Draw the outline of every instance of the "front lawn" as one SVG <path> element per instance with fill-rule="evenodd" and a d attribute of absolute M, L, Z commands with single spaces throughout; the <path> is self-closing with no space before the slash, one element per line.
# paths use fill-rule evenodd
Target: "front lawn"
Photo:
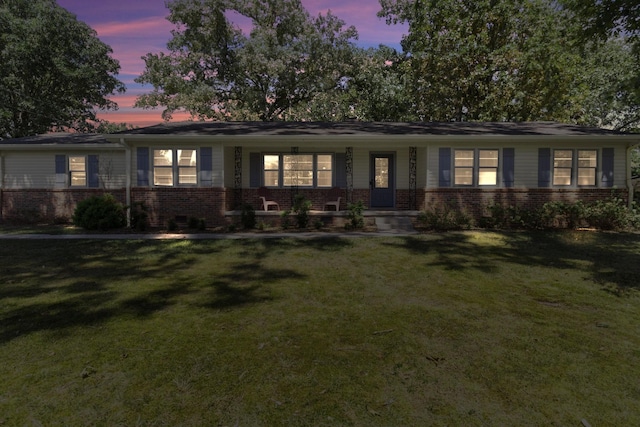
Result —
<path fill-rule="evenodd" d="M 273 239 L 166 241 L 0 240 L 0 425 L 399 425 L 640 425 L 640 235 L 585 232 L 539 233 L 466 232 L 390 238 L 325 236 L 313 239 Z"/>

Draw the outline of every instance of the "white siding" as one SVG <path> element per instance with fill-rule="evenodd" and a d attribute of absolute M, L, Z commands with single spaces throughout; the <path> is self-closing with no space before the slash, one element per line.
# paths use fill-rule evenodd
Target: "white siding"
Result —
<path fill-rule="evenodd" d="M 50 152 L 6 152 L 4 163 L 5 168 L 4 175 L 4 188 L 9 189 L 53 189 L 55 185 L 55 154 Z"/>

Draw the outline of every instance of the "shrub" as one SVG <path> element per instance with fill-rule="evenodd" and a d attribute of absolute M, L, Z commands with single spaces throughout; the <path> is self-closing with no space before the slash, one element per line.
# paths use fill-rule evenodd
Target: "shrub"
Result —
<path fill-rule="evenodd" d="M 291 224 L 290 223 L 290 213 L 292 213 L 288 210 L 284 210 L 280 215 L 281 217 L 281 227 L 286 230 L 290 228 Z"/>
<path fill-rule="evenodd" d="M 593 203 L 589 208 L 587 216 L 588 223 L 592 226 L 604 230 L 623 230 L 633 228 L 637 228 L 640 221 L 636 210 L 628 208 L 623 200 L 619 198 L 614 198 L 607 200 L 599 200 Z"/>
<path fill-rule="evenodd" d="M 189 217 L 187 223 L 187 227 L 190 229 L 198 229 L 199 225 L 199 219 L 195 217 Z"/>
<path fill-rule="evenodd" d="M 309 223 L 309 211 L 311 210 L 312 204 L 310 200 L 306 199 L 304 195 L 300 194 L 297 194 L 294 199 L 294 202 L 292 210 L 295 214 L 298 228 L 306 228 Z"/>
<path fill-rule="evenodd" d="M 439 231 L 456 230 L 469 229 L 473 224 L 473 219 L 466 211 L 447 205 L 434 205 L 429 209 L 420 213 L 418 217 L 418 222 L 422 224 L 426 229 Z"/>
<path fill-rule="evenodd" d="M 172 218 L 167 221 L 167 231 L 172 232 L 177 231 L 178 229 L 178 225 L 176 220 Z"/>
<path fill-rule="evenodd" d="M 74 212 L 73 219 L 73 223 L 78 226 L 88 230 L 105 230 L 124 227 L 126 223 L 125 209 L 123 205 L 115 199 L 114 195 L 108 194 L 92 196 L 79 202 Z"/>
<path fill-rule="evenodd" d="M 349 223 L 346 224 L 345 228 L 350 229 L 360 229 L 364 228 L 364 217 L 363 213 L 364 209 L 364 203 L 360 200 L 355 203 L 348 204 L 347 208 L 348 212 Z"/>
<path fill-rule="evenodd" d="M 256 226 L 256 216 L 255 211 L 252 205 L 248 204 L 243 204 L 241 208 L 241 222 L 244 229 L 254 229 Z"/>
<path fill-rule="evenodd" d="M 131 228 L 139 231 L 143 231 L 147 230 L 149 226 L 148 217 L 148 210 L 146 206 L 143 202 L 137 202 L 133 203 L 130 209 L 131 223 Z"/>

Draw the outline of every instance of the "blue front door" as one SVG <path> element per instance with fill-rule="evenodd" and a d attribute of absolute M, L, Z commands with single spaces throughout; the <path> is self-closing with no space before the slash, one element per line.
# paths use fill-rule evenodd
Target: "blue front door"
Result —
<path fill-rule="evenodd" d="M 394 154 L 382 153 L 372 153 L 370 156 L 370 181 L 371 195 L 370 208 L 391 208 L 395 206 L 395 187 Z"/>

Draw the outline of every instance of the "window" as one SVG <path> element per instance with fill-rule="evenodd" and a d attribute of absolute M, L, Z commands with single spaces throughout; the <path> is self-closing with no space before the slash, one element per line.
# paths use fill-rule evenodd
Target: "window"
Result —
<path fill-rule="evenodd" d="M 272 187 L 293 186 L 316 187 L 331 187 L 333 179 L 333 155 L 329 154 L 267 154 L 263 156 L 263 185 Z"/>
<path fill-rule="evenodd" d="M 475 185 L 482 186 L 493 186 L 497 185 L 498 171 L 498 160 L 499 150 L 466 150 L 454 150 L 454 184 L 461 186 L 471 186 Z"/>
<path fill-rule="evenodd" d="M 73 187 L 82 187 L 87 186 L 87 162 L 85 156 L 69 156 L 69 163 L 70 185 Z"/>
<path fill-rule="evenodd" d="M 175 150 L 169 149 L 160 149 L 158 150 L 153 150 L 153 181 L 155 186 L 193 185 L 197 185 L 197 162 L 196 158 L 197 152 L 195 149 L 179 149 Z"/>
<path fill-rule="evenodd" d="M 553 169 L 553 186 L 568 186 L 572 184 L 573 154 L 573 150 L 554 150 Z"/>
<path fill-rule="evenodd" d="M 597 155 L 597 150 L 578 150 L 578 186 L 596 186 Z"/>

